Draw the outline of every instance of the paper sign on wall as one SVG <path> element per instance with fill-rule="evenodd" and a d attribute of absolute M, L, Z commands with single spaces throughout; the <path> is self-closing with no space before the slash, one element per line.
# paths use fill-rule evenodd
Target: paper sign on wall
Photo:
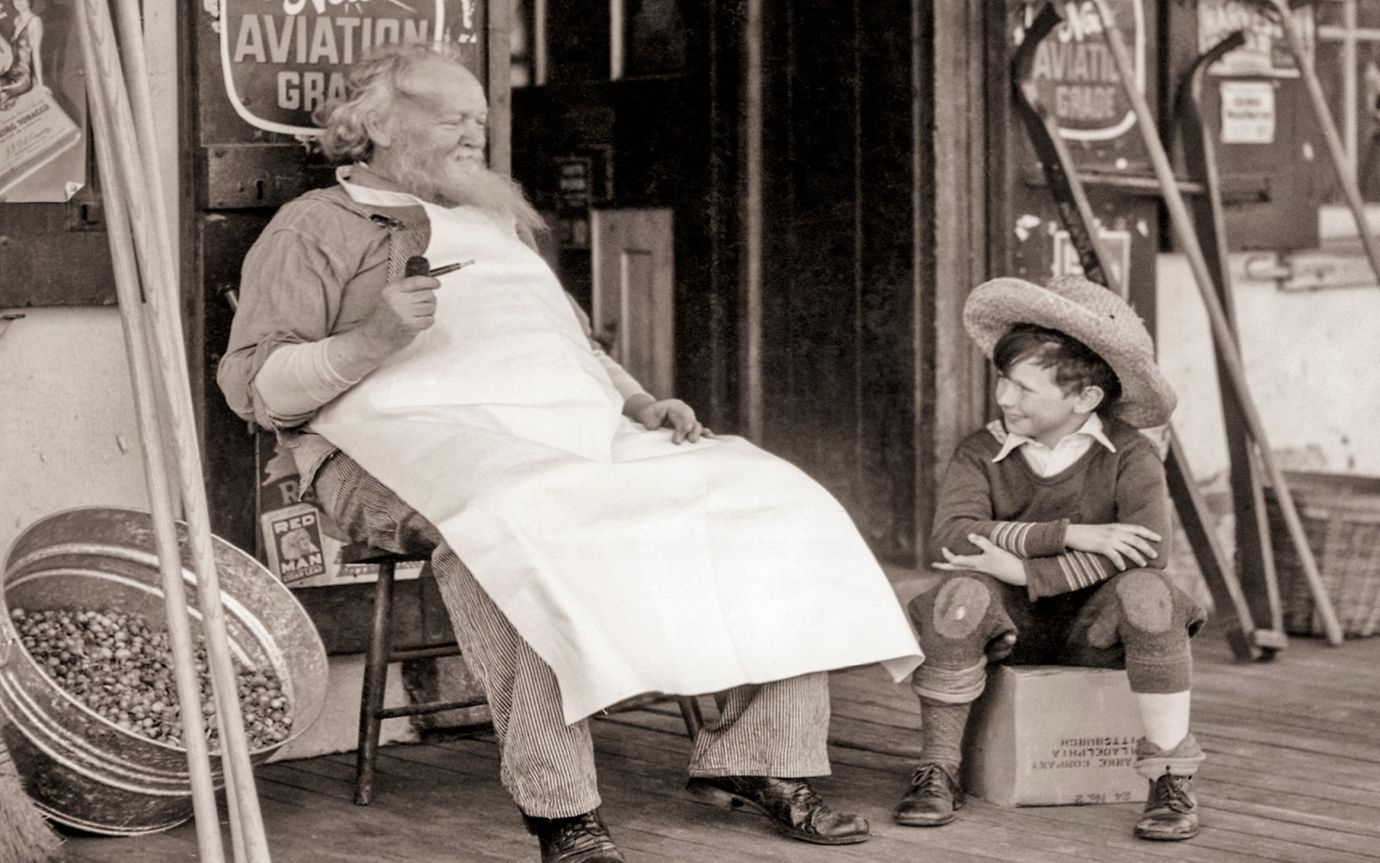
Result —
<path fill-rule="evenodd" d="M 1246 81 L 1226 80 L 1221 82 L 1221 142 L 1225 144 L 1269 144 L 1274 142 L 1276 119 L 1274 83 L 1267 81 Z"/>

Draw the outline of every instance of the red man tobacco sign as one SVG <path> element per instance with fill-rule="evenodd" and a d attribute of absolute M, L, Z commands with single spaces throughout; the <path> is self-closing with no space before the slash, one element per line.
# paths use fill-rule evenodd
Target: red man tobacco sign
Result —
<path fill-rule="evenodd" d="M 464 43 L 477 41 L 478 22 L 473 20 L 477 0 L 462 2 L 456 22 L 446 21 L 446 0 L 220 0 L 219 32 L 223 74 L 227 95 L 240 117 L 253 126 L 270 131 L 298 135 L 318 134 L 310 113 L 326 101 L 344 94 L 346 70 L 372 47 L 383 43 L 446 40 Z"/>

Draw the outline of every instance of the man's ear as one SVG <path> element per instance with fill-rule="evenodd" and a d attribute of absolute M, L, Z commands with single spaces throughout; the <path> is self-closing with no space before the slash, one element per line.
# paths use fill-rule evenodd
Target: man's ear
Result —
<path fill-rule="evenodd" d="M 364 118 L 363 124 L 370 141 L 377 147 L 388 147 L 391 143 L 391 123 L 374 111 L 369 111 Z"/>
<path fill-rule="evenodd" d="M 1105 398 L 1105 392 L 1101 387 L 1094 385 L 1089 385 L 1077 396 L 1074 406 L 1076 411 L 1080 413 L 1091 414 L 1101 405 Z"/>

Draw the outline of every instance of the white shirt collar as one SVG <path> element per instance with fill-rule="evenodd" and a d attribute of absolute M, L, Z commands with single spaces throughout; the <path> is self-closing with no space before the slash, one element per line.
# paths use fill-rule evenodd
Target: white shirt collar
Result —
<path fill-rule="evenodd" d="M 351 181 L 353 165 L 341 165 L 336 167 L 336 180 L 356 203 L 378 207 L 424 207 L 433 206 L 445 210 L 443 206 L 430 204 L 409 193 L 360 185 Z M 501 230 L 516 235 L 516 220 L 512 219 L 505 223 L 496 213 L 471 205 L 464 204 L 448 209 L 452 212 L 465 211 L 477 214 Z"/>
<path fill-rule="evenodd" d="M 1109 451 L 1115 453 L 1117 449 L 1105 433 L 1103 423 L 1097 413 L 1092 413 L 1081 427 L 1064 438 L 1052 449 L 1034 439 L 1018 433 L 1009 432 L 1001 420 L 994 420 L 986 427 L 1002 445 L 998 453 L 993 459 L 993 463 L 999 463 L 1018 448 L 1028 444 L 1046 451 L 1056 451 L 1065 445 L 1076 446 L 1075 438 L 1083 436 L 1099 443 Z M 1086 445 L 1079 449 L 1086 450 Z"/>
<path fill-rule="evenodd" d="M 352 181 L 353 165 L 341 165 L 336 168 L 336 179 L 354 201 L 361 204 L 382 207 L 412 207 L 421 206 L 423 202 L 414 196 L 404 192 L 381 189 L 361 185 Z"/>

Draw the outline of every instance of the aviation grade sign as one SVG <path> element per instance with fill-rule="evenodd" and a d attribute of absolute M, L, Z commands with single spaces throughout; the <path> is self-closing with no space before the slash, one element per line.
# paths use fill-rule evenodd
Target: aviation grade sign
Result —
<path fill-rule="evenodd" d="M 477 0 L 464 0 L 455 21 L 447 21 L 445 0 L 220 0 L 219 31 L 222 69 L 227 96 L 240 117 L 258 129 L 294 135 L 317 135 L 320 131 L 311 120 L 312 112 L 326 102 L 345 95 L 347 69 L 376 45 L 394 42 L 443 41 L 478 44 Z"/>

